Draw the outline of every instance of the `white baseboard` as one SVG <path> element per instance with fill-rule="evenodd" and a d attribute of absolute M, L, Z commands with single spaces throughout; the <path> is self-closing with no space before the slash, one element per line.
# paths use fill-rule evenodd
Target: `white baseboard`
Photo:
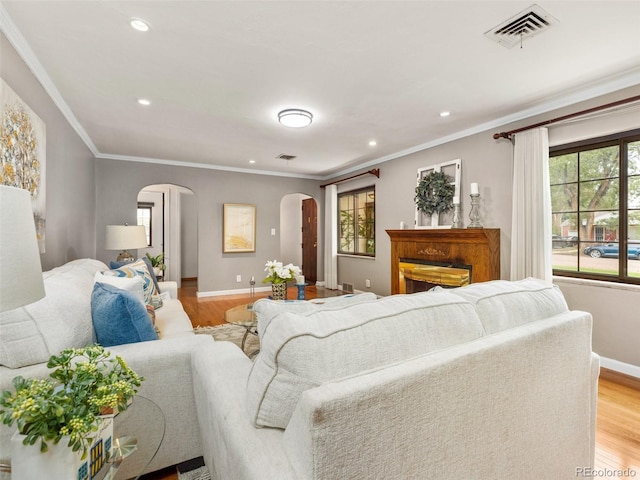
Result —
<path fill-rule="evenodd" d="M 200 292 L 196 292 L 196 296 L 199 298 L 239 294 L 247 294 L 251 292 L 251 288 L 243 288 L 241 289 L 226 290 L 216 291 Z M 254 292 L 270 292 L 272 287 L 256 287 Z"/>
<path fill-rule="evenodd" d="M 604 368 L 635 377 L 640 379 L 640 366 L 629 364 L 605 357 L 600 357 L 600 366 Z"/>

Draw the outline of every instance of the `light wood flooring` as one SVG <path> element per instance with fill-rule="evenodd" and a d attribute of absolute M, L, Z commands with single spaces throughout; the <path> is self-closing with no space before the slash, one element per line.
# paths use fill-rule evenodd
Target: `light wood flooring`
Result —
<path fill-rule="evenodd" d="M 602 368 L 599 383 L 595 466 L 598 471 L 606 470 L 613 471 L 629 469 L 636 472 L 634 477 L 640 478 L 640 380 Z M 224 323 L 224 312 L 232 307 L 248 303 L 250 299 L 248 294 L 200 298 L 196 298 L 196 282 L 192 280 L 183 281 L 179 297 L 194 326 L 212 326 Z M 143 480 L 177 480 L 174 466 L 164 470 L 143 476 Z M 308 287 L 305 292 L 308 299 L 336 295 L 340 293 L 322 288 Z M 297 290 L 293 287 L 288 290 L 288 299 L 296 298 Z M 621 474 L 607 476 L 597 475 L 598 478 L 621 478 Z M 263 298 L 268 296 L 269 292 L 257 293 L 255 298 Z"/>

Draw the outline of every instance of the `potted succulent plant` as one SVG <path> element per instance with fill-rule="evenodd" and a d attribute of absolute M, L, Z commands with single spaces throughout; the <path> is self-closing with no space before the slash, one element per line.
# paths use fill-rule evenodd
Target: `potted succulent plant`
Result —
<path fill-rule="evenodd" d="M 19 478 L 33 478 L 35 465 L 44 461 L 44 478 L 53 478 L 52 473 L 57 469 L 46 462 L 62 460 L 66 463 L 71 463 L 73 478 L 77 478 L 78 464 L 86 459 L 87 453 L 96 439 L 104 437 L 105 428 L 112 428 L 112 416 L 105 415 L 126 409 L 143 379 L 128 367 L 123 359 L 110 353 L 100 346 L 93 345 L 79 349 L 66 349 L 50 358 L 46 366 L 52 370 L 49 379 L 28 379 L 18 376 L 13 379 L 14 391 L 4 391 L 0 396 L 0 418 L 5 425 L 17 424 L 17 431 L 12 440 L 12 472 Z M 62 455 L 69 455 L 76 460 L 61 459 Z M 20 473 L 21 468 L 28 469 L 28 473 Z M 55 455 L 47 454 L 50 450 L 55 450 Z M 103 453 L 108 456 L 108 448 Z"/>

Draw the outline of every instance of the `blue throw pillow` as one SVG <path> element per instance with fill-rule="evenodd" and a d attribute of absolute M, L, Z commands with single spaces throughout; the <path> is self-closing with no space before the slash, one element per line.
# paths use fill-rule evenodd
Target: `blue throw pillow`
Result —
<path fill-rule="evenodd" d="M 158 336 L 154 328 L 144 305 L 131 293 L 107 284 L 95 282 L 91 299 L 91 310 L 93 323 L 96 334 L 97 342 L 104 347 L 153 340 L 157 340 Z"/>

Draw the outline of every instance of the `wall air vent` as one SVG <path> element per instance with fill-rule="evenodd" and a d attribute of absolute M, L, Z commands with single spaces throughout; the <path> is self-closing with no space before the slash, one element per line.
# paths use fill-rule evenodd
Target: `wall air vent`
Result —
<path fill-rule="evenodd" d="M 281 154 L 276 157 L 278 159 L 282 159 L 287 161 L 295 159 L 296 157 L 295 155 Z"/>
<path fill-rule="evenodd" d="M 546 30 L 552 25 L 559 21 L 535 3 L 530 7 L 485 33 L 486 37 L 499 43 L 507 48 L 511 48 L 519 43 L 522 47 L 523 40 L 530 38 Z"/>

